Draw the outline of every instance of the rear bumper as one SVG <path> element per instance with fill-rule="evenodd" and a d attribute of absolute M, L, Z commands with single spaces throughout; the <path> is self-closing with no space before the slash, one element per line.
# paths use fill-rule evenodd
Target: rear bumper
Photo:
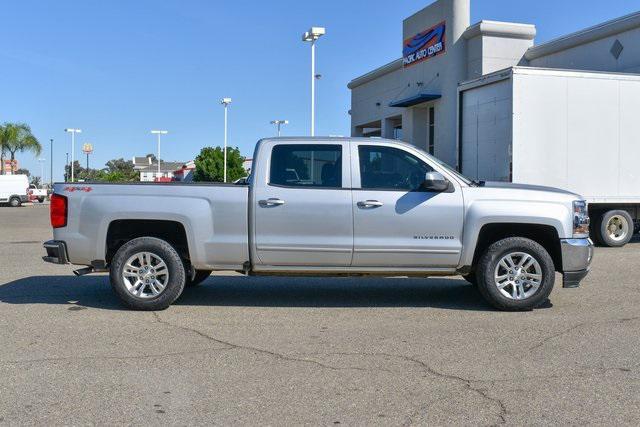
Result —
<path fill-rule="evenodd" d="M 45 262 L 57 264 L 68 264 L 68 260 L 66 244 L 62 241 L 51 240 L 44 243 L 43 246 L 48 254 L 42 257 Z"/>
<path fill-rule="evenodd" d="M 579 286 L 580 282 L 589 272 L 594 252 L 594 247 L 591 239 L 561 239 L 561 248 L 563 271 L 563 287 L 568 288 L 574 288 Z"/>
<path fill-rule="evenodd" d="M 20 199 L 22 203 L 26 203 L 30 201 L 29 199 L 29 195 L 20 195 Z"/>

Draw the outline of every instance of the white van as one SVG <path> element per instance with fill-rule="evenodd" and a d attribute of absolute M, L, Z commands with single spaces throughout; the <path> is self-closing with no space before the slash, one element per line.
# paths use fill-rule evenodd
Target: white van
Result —
<path fill-rule="evenodd" d="M 0 175 L 0 204 L 8 204 L 13 207 L 17 207 L 21 205 L 21 203 L 28 201 L 28 190 L 29 186 L 28 177 L 25 175 Z"/>

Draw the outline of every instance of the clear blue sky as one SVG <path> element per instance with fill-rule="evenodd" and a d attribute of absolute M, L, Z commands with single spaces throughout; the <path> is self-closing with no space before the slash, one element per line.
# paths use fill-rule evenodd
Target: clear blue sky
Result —
<path fill-rule="evenodd" d="M 127 158 L 156 151 L 155 140 L 148 130 L 155 128 L 169 129 L 170 133 L 163 141 L 163 159 L 185 161 L 193 158 L 202 146 L 222 144 L 223 112 L 218 100 L 225 95 L 234 98 L 230 111 L 230 145 L 238 146 L 245 155 L 250 155 L 258 138 L 275 134 L 270 119 L 288 119 L 292 123 L 284 128 L 284 135 L 307 135 L 309 126 L 309 45 L 300 41 L 301 33 L 312 25 L 327 26 L 327 35 L 318 42 L 317 71 L 323 75 L 318 85 L 317 135 L 348 135 L 350 95 L 346 85 L 353 78 L 401 56 L 402 19 L 427 5 L 430 0 L 325 0 L 312 3 L 298 0 L 272 1 L 154 0 L 56 0 L 16 0 L 4 3 L 0 39 L 0 122 L 15 121 L 28 122 L 46 150 L 42 155 L 49 165 L 49 138 L 54 138 L 54 179 L 61 179 L 66 152 L 70 149 L 70 136 L 63 131 L 66 126 L 84 129 L 76 143 L 77 156 L 84 141 L 94 143 L 93 167 L 115 157 Z M 604 3 L 594 0 L 472 0 L 472 22 L 485 19 L 530 23 L 537 25 L 539 43 L 640 9 L 640 0 L 617 0 Z M 33 155 L 20 155 L 22 166 L 39 175 L 40 168 Z"/>

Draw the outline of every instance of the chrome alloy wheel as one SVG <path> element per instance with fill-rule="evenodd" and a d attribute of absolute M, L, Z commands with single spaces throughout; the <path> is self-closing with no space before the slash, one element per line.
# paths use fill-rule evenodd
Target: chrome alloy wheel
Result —
<path fill-rule="evenodd" d="M 130 257 L 125 264 L 122 275 L 123 281 L 126 286 L 129 293 L 139 298 L 152 298 L 158 296 L 164 291 L 169 279 L 168 269 L 166 263 L 158 256 L 149 252 L 139 252 Z"/>
<path fill-rule="evenodd" d="M 610 238 L 615 241 L 620 241 L 624 240 L 627 236 L 630 230 L 630 226 L 626 218 L 619 215 L 613 215 L 607 223 L 607 232 Z"/>
<path fill-rule="evenodd" d="M 542 282 L 542 269 L 539 263 L 532 255 L 522 252 L 513 252 L 506 255 L 500 260 L 495 269 L 494 276 L 494 283 L 502 295 L 513 300 L 524 300 L 534 295 L 539 288 Z"/>

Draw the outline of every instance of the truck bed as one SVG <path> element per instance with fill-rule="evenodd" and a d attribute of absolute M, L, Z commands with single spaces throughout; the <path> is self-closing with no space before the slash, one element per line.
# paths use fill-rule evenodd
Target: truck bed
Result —
<path fill-rule="evenodd" d="M 249 260 L 248 239 L 248 186 L 244 185 L 209 183 L 102 183 L 87 182 L 83 183 L 55 183 L 53 192 L 68 197 L 68 223 L 66 227 L 54 229 L 54 240 L 73 240 L 74 245 L 68 247 L 69 257 L 77 263 L 91 265 L 93 261 L 106 259 L 106 245 L 96 245 L 96 242 L 106 242 L 110 227 L 116 221 L 136 220 L 144 222 L 140 225 L 149 226 L 163 222 L 180 222 L 184 227 L 192 263 L 198 269 L 241 269 L 244 263 Z"/>

